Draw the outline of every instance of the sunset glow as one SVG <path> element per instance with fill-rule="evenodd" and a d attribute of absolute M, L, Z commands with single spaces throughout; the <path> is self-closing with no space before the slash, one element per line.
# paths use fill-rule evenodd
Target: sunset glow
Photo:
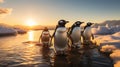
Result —
<path fill-rule="evenodd" d="M 70 26 L 76 21 L 91 22 L 95 23 L 99 23 L 103 22 L 107 20 L 119 20 L 120 18 L 120 10 L 119 8 L 120 4 L 120 0 L 109 0 L 109 4 L 107 0 L 91 0 L 93 1 L 85 0 L 70 0 L 72 1 L 66 0 L 14 0 L 16 1 L 8 0 L 0 0 L 0 23 L 3 23 L 13 25 L 26 25 L 31 27 L 35 25 L 42 25 L 46 26 L 51 25 L 56 25 L 57 23 L 60 19 L 64 19 L 68 21 L 70 21 L 70 23 L 66 25 Z M 70 7 L 72 8 L 69 8 Z"/>
<path fill-rule="evenodd" d="M 37 25 L 35 21 L 32 19 L 28 19 L 26 22 L 27 27 L 28 26 L 32 26 Z"/>

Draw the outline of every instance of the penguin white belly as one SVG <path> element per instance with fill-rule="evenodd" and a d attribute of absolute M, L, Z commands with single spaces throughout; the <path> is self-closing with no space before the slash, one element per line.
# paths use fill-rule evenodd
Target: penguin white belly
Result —
<path fill-rule="evenodd" d="M 66 31 L 67 29 L 63 27 L 64 28 L 60 27 L 62 28 L 58 28 L 56 31 L 54 38 L 54 45 L 55 49 L 59 51 L 60 50 L 65 50 L 67 47 L 68 43 L 67 36 L 67 32 Z"/>
<path fill-rule="evenodd" d="M 44 43 L 49 43 L 50 39 L 50 37 L 49 32 L 46 31 L 42 33 L 41 41 Z"/>
<path fill-rule="evenodd" d="M 80 41 L 81 34 L 81 30 L 80 27 L 75 27 L 72 32 L 71 35 L 71 37 L 74 43 L 76 43 Z"/>
<path fill-rule="evenodd" d="M 84 30 L 83 35 L 86 40 L 90 40 L 92 35 L 91 28 L 92 27 L 88 27 Z"/>

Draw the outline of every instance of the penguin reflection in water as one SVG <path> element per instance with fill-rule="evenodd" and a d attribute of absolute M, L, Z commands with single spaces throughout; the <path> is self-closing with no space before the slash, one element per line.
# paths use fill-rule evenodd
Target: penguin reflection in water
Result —
<path fill-rule="evenodd" d="M 54 36 L 54 46 L 56 55 L 66 55 L 66 54 L 68 50 L 69 45 L 68 42 L 67 32 L 67 28 L 65 26 L 67 22 L 68 24 L 68 21 L 64 20 L 59 20 L 58 23 L 58 25 L 57 25 L 52 37 L 53 38 Z M 51 41 L 52 41 L 52 40 L 51 39 Z"/>
<path fill-rule="evenodd" d="M 41 39 L 41 41 L 44 47 L 46 47 L 50 46 L 50 40 L 51 36 L 47 27 L 45 27 L 41 34 L 40 38 L 39 39 L 39 43 Z"/>
<path fill-rule="evenodd" d="M 91 25 L 92 25 L 94 24 L 90 22 L 89 21 L 85 27 L 84 26 L 83 37 L 84 43 L 88 43 L 88 45 L 91 41 L 92 39 L 93 41 L 94 37 L 91 30 Z"/>
<path fill-rule="evenodd" d="M 81 30 L 80 25 L 85 22 L 76 21 L 72 26 L 73 27 L 69 28 L 68 32 L 68 36 L 70 39 L 72 43 L 72 47 L 76 48 L 80 48 L 81 44 Z"/>

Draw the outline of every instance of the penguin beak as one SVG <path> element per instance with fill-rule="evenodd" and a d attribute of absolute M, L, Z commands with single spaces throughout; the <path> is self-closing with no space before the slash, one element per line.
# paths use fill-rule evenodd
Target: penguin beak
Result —
<path fill-rule="evenodd" d="M 66 21 L 66 23 L 69 23 L 69 21 Z"/>
<path fill-rule="evenodd" d="M 83 22 L 79 23 L 81 24 L 85 23 Z"/>
<path fill-rule="evenodd" d="M 85 22 L 80 22 L 83 23 Z"/>
<path fill-rule="evenodd" d="M 90 23 L 93 25 L 95 23 Z"/>

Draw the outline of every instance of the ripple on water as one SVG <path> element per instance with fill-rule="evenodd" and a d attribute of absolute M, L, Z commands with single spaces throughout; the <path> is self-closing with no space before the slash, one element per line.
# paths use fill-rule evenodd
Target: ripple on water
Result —
<path fill-rule="evenodd" d="M 42 54 L 43 52 L 42 53 L 42 48 L 37 46 L 34 45 L 36 44 L 29 44 L 27 45 L 22 44 L 15 46 L 15 44 L 12 48 L 8 47 L 4 47 L 3 49 L 0 49 L 0 67 L 4 67 L 7 66 L 12 67 L 16 67 L 17 66 L 18 67 L 25 66 L 23 67 L 28 66 L 26 67 L 30 66 L 28 67 L 37 66 L 46 66 L 44 67 L 48 66 L 47 67 L 51 64 L 49 64 L 49 61 L 48 61 L 44 58 Z"/>

